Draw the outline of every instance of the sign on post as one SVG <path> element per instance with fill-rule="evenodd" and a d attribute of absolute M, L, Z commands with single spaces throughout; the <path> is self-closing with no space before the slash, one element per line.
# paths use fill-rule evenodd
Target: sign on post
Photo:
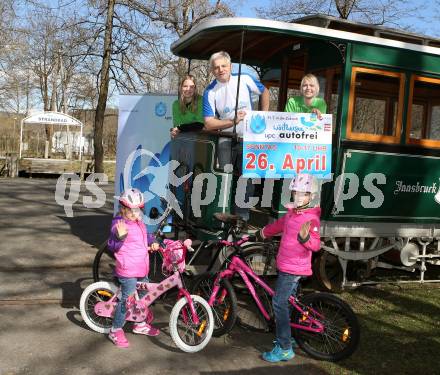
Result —
<path fill-rule="evenodd" d="M 323 114 L 321 120 L 314 114 L 304 113 L 248 111 L 244 121 L 243 164 L 243 174 L 268 178 L 287 177 L 300 173 L 308 173 L 313 174 L 320 178 L 329 178 L 331 171 L 332 125 L 332 115 Z"/>

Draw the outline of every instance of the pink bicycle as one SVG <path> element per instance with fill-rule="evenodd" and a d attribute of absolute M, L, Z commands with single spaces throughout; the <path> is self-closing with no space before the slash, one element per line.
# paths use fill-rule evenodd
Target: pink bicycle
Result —
<path fill-rule="evenodd" d="M 360 337 L 360 328 L 356 315 L 348 304 L 332 294 L 316 292 L 300 296 L 291 296 L 290 301 L 292 309 L 291 322 L 292 334 L 300 348 L 313 358 L 322 360 L 337 361 L 350 356 L 357 348 Z M 242 280 L 255 305 L 262 319 L 266 321 L 269 328 L 274 327 L 274 317 L 271 300 L 275 292 L 247 265 L 241 246 L 244 242 L 249 241 L 249 236 L 241 239 L 234 235 L 231 242 L 229 239 L 220 239 L 217 246 L 226 247 L 232 250 L 223 265 L 222 270 L 214 274 L 208 273 L 198 278 L 193 287 L 193 292 L 206 298 L 213 310 L 215 326 L 214 335 L 220 335 L 229 332 L 237 319 L 238 310 L 236 293 L 229 280 L 238 275 Z M 236 216 L 223 214 L 219 219 L 226 225 L 226 232 L 235 233 L 227 229 L 237 224 L 240 219 Z"/>
<path fill-rule="evenodd" d="M 153 319 L 153 314 L 149 306 L 167 291 L 173 288 L 178 288 L 178 299 L 171 312 L 169 324 L 170 334 L 177 347 L 185 352 L 193 353 L 202 350 L 208 343 L 212 336 L 214 325 L 213 316 L 210 306 L 200 295 L 190 295 L 184 284 L 181 274 L 185 269 L 185 257 L 187 249 L 191 249 L 191 240 L 182 241 L 163 240 L 164 245 L 160 250 L 163 256 L 163 270 L 167 273 L 168 277 L 160 283 L 137 283 L 137 290 L 134 297 L 127 301 L 126 321 L 139 322 L 146 321 L 150 323 Z M 83 291 L 80 301 L 80 309 L 83 320 L 92 330 L 101 333 L 108 333 L 111 327 L 115 307 L 120 296 L 119 288 L 113 282 L 101 281 L 90 285 Z M 143 297 L 139 298 L 138 291 L 147 291 Z"/>

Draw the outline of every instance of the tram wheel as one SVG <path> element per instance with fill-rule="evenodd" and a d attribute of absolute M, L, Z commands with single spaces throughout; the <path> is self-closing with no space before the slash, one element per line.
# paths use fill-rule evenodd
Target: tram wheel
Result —
<path fill-rule="evenodd" d="M 337 293 L 341 291 L 342 287 L 343 277 L 343 270 L 339 261 L 336 256 L 326 251 L 322 251 L 315 259 L 313 266 L 313 271 L 316 278 L 321 288 L 326 291 L 331 292 Z"/>

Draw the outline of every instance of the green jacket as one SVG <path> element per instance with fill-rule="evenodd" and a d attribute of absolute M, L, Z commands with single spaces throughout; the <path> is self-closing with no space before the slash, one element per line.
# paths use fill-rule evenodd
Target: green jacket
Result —
<path fill-rule="evenodd" d="M 297 96 L 290 98 L 286 104 L 284 112 L 305 113 L 311 113 L 312 110 L 316 108 L 323 114 L 325 114 L 327 110 L 327 106 L 325 100 L 319 97 L 315 97 L 311 106 L 306 105 L 302 96 Z"/>
<path fill-rule="evenodd" d="M 197 122 L 203 124 L 204 120 L 202 112 L 203 102 L 203 98 L 200 96 L 198 96 L 198 102 L 197 109 L 196 113 L 190 111 L 188 108 L 183 114 L 180 108 L 179 100 L 174 101 L 172 106 L 173 114 L 173 125 L 176 127 L 180 125 L 189 124 Z"/>

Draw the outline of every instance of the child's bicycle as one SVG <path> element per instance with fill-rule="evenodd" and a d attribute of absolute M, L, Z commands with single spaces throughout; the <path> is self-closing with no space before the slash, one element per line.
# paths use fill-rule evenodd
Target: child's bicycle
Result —
<path fill-rule="evenodd" d="M 184 284 L 181 274 L 185 268 L 185 256 L 187 249 L 191 249 L 191 240 L 180 241 L 164 240 L 160 250 L 163 256 L 163 270 L 170 275 L 160 283 L 137 283 L 137 291 L 132 299 L 127 300 L 127 310 L 126 321 L 139 322 L 145 321 L 149 324 L 154 318 L 149 306 L 163 294 L 174 287 L 178 288 L 178 299 L 171 312 L 169 324 L 170 334 L 177 347 L 185 352 L 193 353 L 202 350 L 208 343 L 211 338 L 214 326 L 213 316 L 210 306 L 200 295 L 190 295 Z M 101 281 L 89 285 L 81 295 L 80 304 L 80 309 L 83 320 L 92 330 L 101 333 L 108 333 L 112 325 L 112 319 L 114 315 L 114 310 L 120 296 L 120 290 L 113 282 Z M 142 290 L 147 292 L 141 299 L 137 293 Z"/>
<path fill-rule="evenodd" d="M 332 294 L 316 292 L 297 297 L 291 295 L 290 302 L 292 310 L 291 320 L 292 334 L 300 348 L 313 358 L 322 360 L 335 361 L 341 360 L 349 356 L 356 350 L 360 337 L 360 328 L 356 315 L 348 304 Z M 246 289 L 250 294 L 262 319 L 268 323 L 267 327 L 274 327 L 274 317 L 271 300 L 275 292 L 246 264 L 240 244 L 249 240 L 248 236 L 241 239 L 234 236 L 233 241 L 219 240 L 220 245 L 229 247 L 234 249 L 224 262 L 223 270 L 215 274 L 205 274 L 198 278 L 193 287 L 193 292 L 206 298 L 213 311 L 215 323 L 214 334 L 216 336 L 229 332 L 237 319 L 237 298 L 234 289 L 229 281 L 233 277 L 239 275 L 243 281 Z M 231 215 L 225 215 L 217 218 L 222 220 L 227 227 L 236 225 L 238 217 Z"/>

